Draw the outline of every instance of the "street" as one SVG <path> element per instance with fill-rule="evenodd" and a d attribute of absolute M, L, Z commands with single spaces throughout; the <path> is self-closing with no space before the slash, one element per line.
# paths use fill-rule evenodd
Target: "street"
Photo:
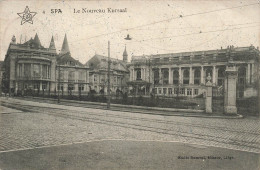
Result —
<path fill-rule="evenodd" d="M 29 169 L 25 167 L 31 167 L 31 169 L 86 169 L 82 167 L 89 165 L 89 169 L 170 169 L 179 167 L 183 164 L 183 169 L 187 169 L 191 165 L 199 169 L 207 169 L 212 166 L 216 169 L 243 169 L 249 166 L 253 169 L 258 169 L 259 163 L 260 143 L 259 119 L 254 117 L 239 119 L 226 119 L 172 116 L 154 115 L 136 113 L 115 111 L 51 104 L 28 101 L 10 98 L 1 98 L 0 115 L 0 169 Z M 202 166 L 201 160 L 193 159 L 178 159 L 178 156 L 194 157 L 211 156 L 220 156 L 221 160 L 209 159 L 203 160 L 208 163 Z M 49 161 L 54 156 L 65 156 L 64 160 L 71 160 L 72 164 L 60 165 L 61 161 L 55 162 L 56 158 Z M 95 154 L 100 154 L 102 148 L 109 153 L 103 158 Z M 72 161 L 66 152 L 80 158 Z M 82 155 L 88 161 L 95 159 L 96 163 L 80 162 L 83 161 Z M 86 148 L 94 148 L 100 149 L 87 151 Z M 123 161 L 127 159 L 128 165 Z M 41 159 L 35 160 L 37 157 L 41 157 Z M 89 156 L 86 152 L 92 153 Z M 37 163 L 33 165 L 33 160 Z M 221 164 L 216 167 L 215 164 Z M 98 164 L 102 161 L 102 165 Z M 13 163 L 15 159 L 16 164 Z"/>

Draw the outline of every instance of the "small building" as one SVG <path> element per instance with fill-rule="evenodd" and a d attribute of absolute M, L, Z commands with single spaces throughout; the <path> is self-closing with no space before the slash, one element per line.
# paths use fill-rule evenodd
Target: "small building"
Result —
<path fill-rule="evenodd" d="M 129 84 L 132 86 L 135 93 L 148 95 L 152 92 L 157 95 L 168 96 L 183 96 L 194 97 L 203 94 L 205 90 L 206 77 L 210 75 L 213 85 L 214 93 L 220 95 L 223 93 L 223 89 L 226 67 L 231 59 L 233 63 L 234 63 L 238 72 L 237 87 L 237 97 L 249 97 L 257 95 L 257 91 L 259 60 L 259 49 L 253 46 L 245 47 L 237 47 L 229 46 L 225 49 L 223 49 L 204 51 L 188 52 L 152 55 L 148 56 L 133 56 L 130 65 L 129 63 L 130 77 Z"/>
<path fill-rule="evenodd" d="M 88 65 L 90 70 L 89 74 L 89 78 L 90 88 L 98 93 L 103 94 L 107 94 L 108 76 L 108 57 L 96 54 L 84 65 Z M 110 75 L 110 88 L 112 93 L 121 92 L 127 92 L 128 89 L 127 82 L 129 79 L 129 72 L 127 66 L 127 54 L 126 47 L 123 54 L 123 60 L 120 60 L 112 58 L 109 60 L 111 61 L 110 68 L 111 68 Z"/>

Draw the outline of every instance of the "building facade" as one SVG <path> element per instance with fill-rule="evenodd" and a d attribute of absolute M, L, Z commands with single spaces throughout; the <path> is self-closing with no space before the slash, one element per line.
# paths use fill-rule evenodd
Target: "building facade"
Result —
<path fill-rule="evenodd" d="M 89 78 L 90 88 L 96 92 L 97 93 L 103 94 L 107 94 L 108 78 L 108 57 L 96 54 L 88 61 L 85 65 L 89 66 L 90 70 L 89 74 Z M 110 74 L 110 88 L 112 93 L 121 92 L 127 92 L 128 89 L 127 82 L 129 79 L 129 72 L 127 68 L 127 52 L 125 47 L 125 50 L 123 54 L 123 60 L 120 60 L 112 58 L 110 60 L 110 69 L 111 67 Z"/>
<path fill-rule="evenodd" d="M 183 96 L 194 97 L 203 94 L 205 90 L 206 77 L 210 76 L 215 95 L 222 95 L 225 76 L 225 71 L 228 64 L 230 62 L 234 63 L 238 72 L 237 85 L 237 97 L 249 97 L 257 95 L 258 83 L 259 55 L 259 49 L 253 46 L 247 47 L 236 47 L 230 46 L 226 49 L 223 49 L 206 51 L 188 52 L 180 53 L 162 54 L 147 56 L 133 56 L 130 65 L 129 63 L 130 79 L 129 83 L 132 87 L 135 93 L 147 95 L 152 92 L 157 95 L 176 96 Z"/>
<path fill-rule="evenodd" d="M 41 45 L 40 40 L 37 33 L 34 38 L 22 44 L 16 43 L 16 39 L 14 35 L 7 51 L 4 62 L 4 71 L 5 77 L 3 81 L 7 88 L 9 93 L 19 94 L 23 95 L 27 93 L 46 94 L 51 94 L 56 93 L 58 89 L 63 91 L 61 87 L 58 87 L 58 84 L 62 85 L 66 83 L 67 85 L 64 85 L 64 91 L 67 86 L 72 83 L 77 84 L 80 82 L 84 84 L 84 86 L 88 83 L 87 80 L 88 68 L 84 66 L 78 61 L 72 58 L 69 51 L 66 35 L 65 36 L 61 52 L 60 54 L 57 54 L 53 37 L 52 37 L 49 48 L 46 48 Z M 64 71 L 72 70 L 75 72 L 74 77 L 74 81 L 70 83 L 68 79 L 61 79 L 64 81 L 60 84 L 59 79 L 58 69 L 60 73 Z M 70 91 L 78 91 L 78 88 L 74 88 Z M 78 72 L 84 72 L 84 74 L 78 74 Z M 87 88 L 83 88 L 83 91 L 87 91 Z M 83 77 L 79 77 L 79 75 Z"/>

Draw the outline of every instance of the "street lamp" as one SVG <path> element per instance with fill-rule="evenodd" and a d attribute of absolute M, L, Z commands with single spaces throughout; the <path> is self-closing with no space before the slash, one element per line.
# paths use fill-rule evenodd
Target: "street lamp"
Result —
<path fill-rule="evenodd" d="M 110 94 L 110 63 L 111 65 L 110 56 L 110 41 L 108 41 L 108 90 L 107 88 L 108 92 L 108 98 L 107 105 L 107 109 L 110 109 L 110 101 L 111 103 Z"/>
<path fill-rule="evenodd" d="M 110 57 L 110 41 L 108 41 L 108 98 L 107 105 L 107 109 L 110 109 L 111 98 L 110 89 L 110 66 L 111 62 Z M 132 39 L 128 33 L 127 35 L 128 36 L 123 39 L 127 40 L 131 40 Z"/>

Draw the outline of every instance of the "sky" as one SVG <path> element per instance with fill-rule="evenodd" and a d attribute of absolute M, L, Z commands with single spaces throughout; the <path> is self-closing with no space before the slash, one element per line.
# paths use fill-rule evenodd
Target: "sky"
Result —
<path fill-rule="evenodd" d="M 254 0 L 241 1 L 237 0 L 221 1 L 206 0 L 186 1 L 127 1 L 122 1 L 0 1 L 0 60 L 4 60 L 4 58 L 13 35 L 15 35 L 18 43 L 23 43 L 33 37 L 37 33 L 43 46 L 48 47 L 53 34 L 58 54 L 61 48 L 65 33 L 66 33 L 72 57 L 84 63 L 96 54 L 104 55 L 108 55 L 108 41 L 110 41 L 110 53 L 112 58 L 123 59 L 122 55 L 126 45 L 129 62 L 133 56 L 185 52 L 216 49 L 225 48 L 230 45 L 237 47 L 241 47 L 253 45 L 256 47 L 260 45 L 260 1 Z M 33 18 L 33 24 L 27 23 L 21 24 L 21 19 L 17 13 L 23 12 L 27 5 L 31 12 L 38 12 Z M 83 7 L 89 10 L 100 9 L 105 10 L 105 13 L 76 13 L 73 11 L 82 10 Z M 120 9 L 127 9 L 126 13 L 108 13 L 107 8 Z M 63 13 L 51 13 L 52 9 L 60 9 Z M 132 38 L 132 40 L 124 40 L 128 33 Z"/>

